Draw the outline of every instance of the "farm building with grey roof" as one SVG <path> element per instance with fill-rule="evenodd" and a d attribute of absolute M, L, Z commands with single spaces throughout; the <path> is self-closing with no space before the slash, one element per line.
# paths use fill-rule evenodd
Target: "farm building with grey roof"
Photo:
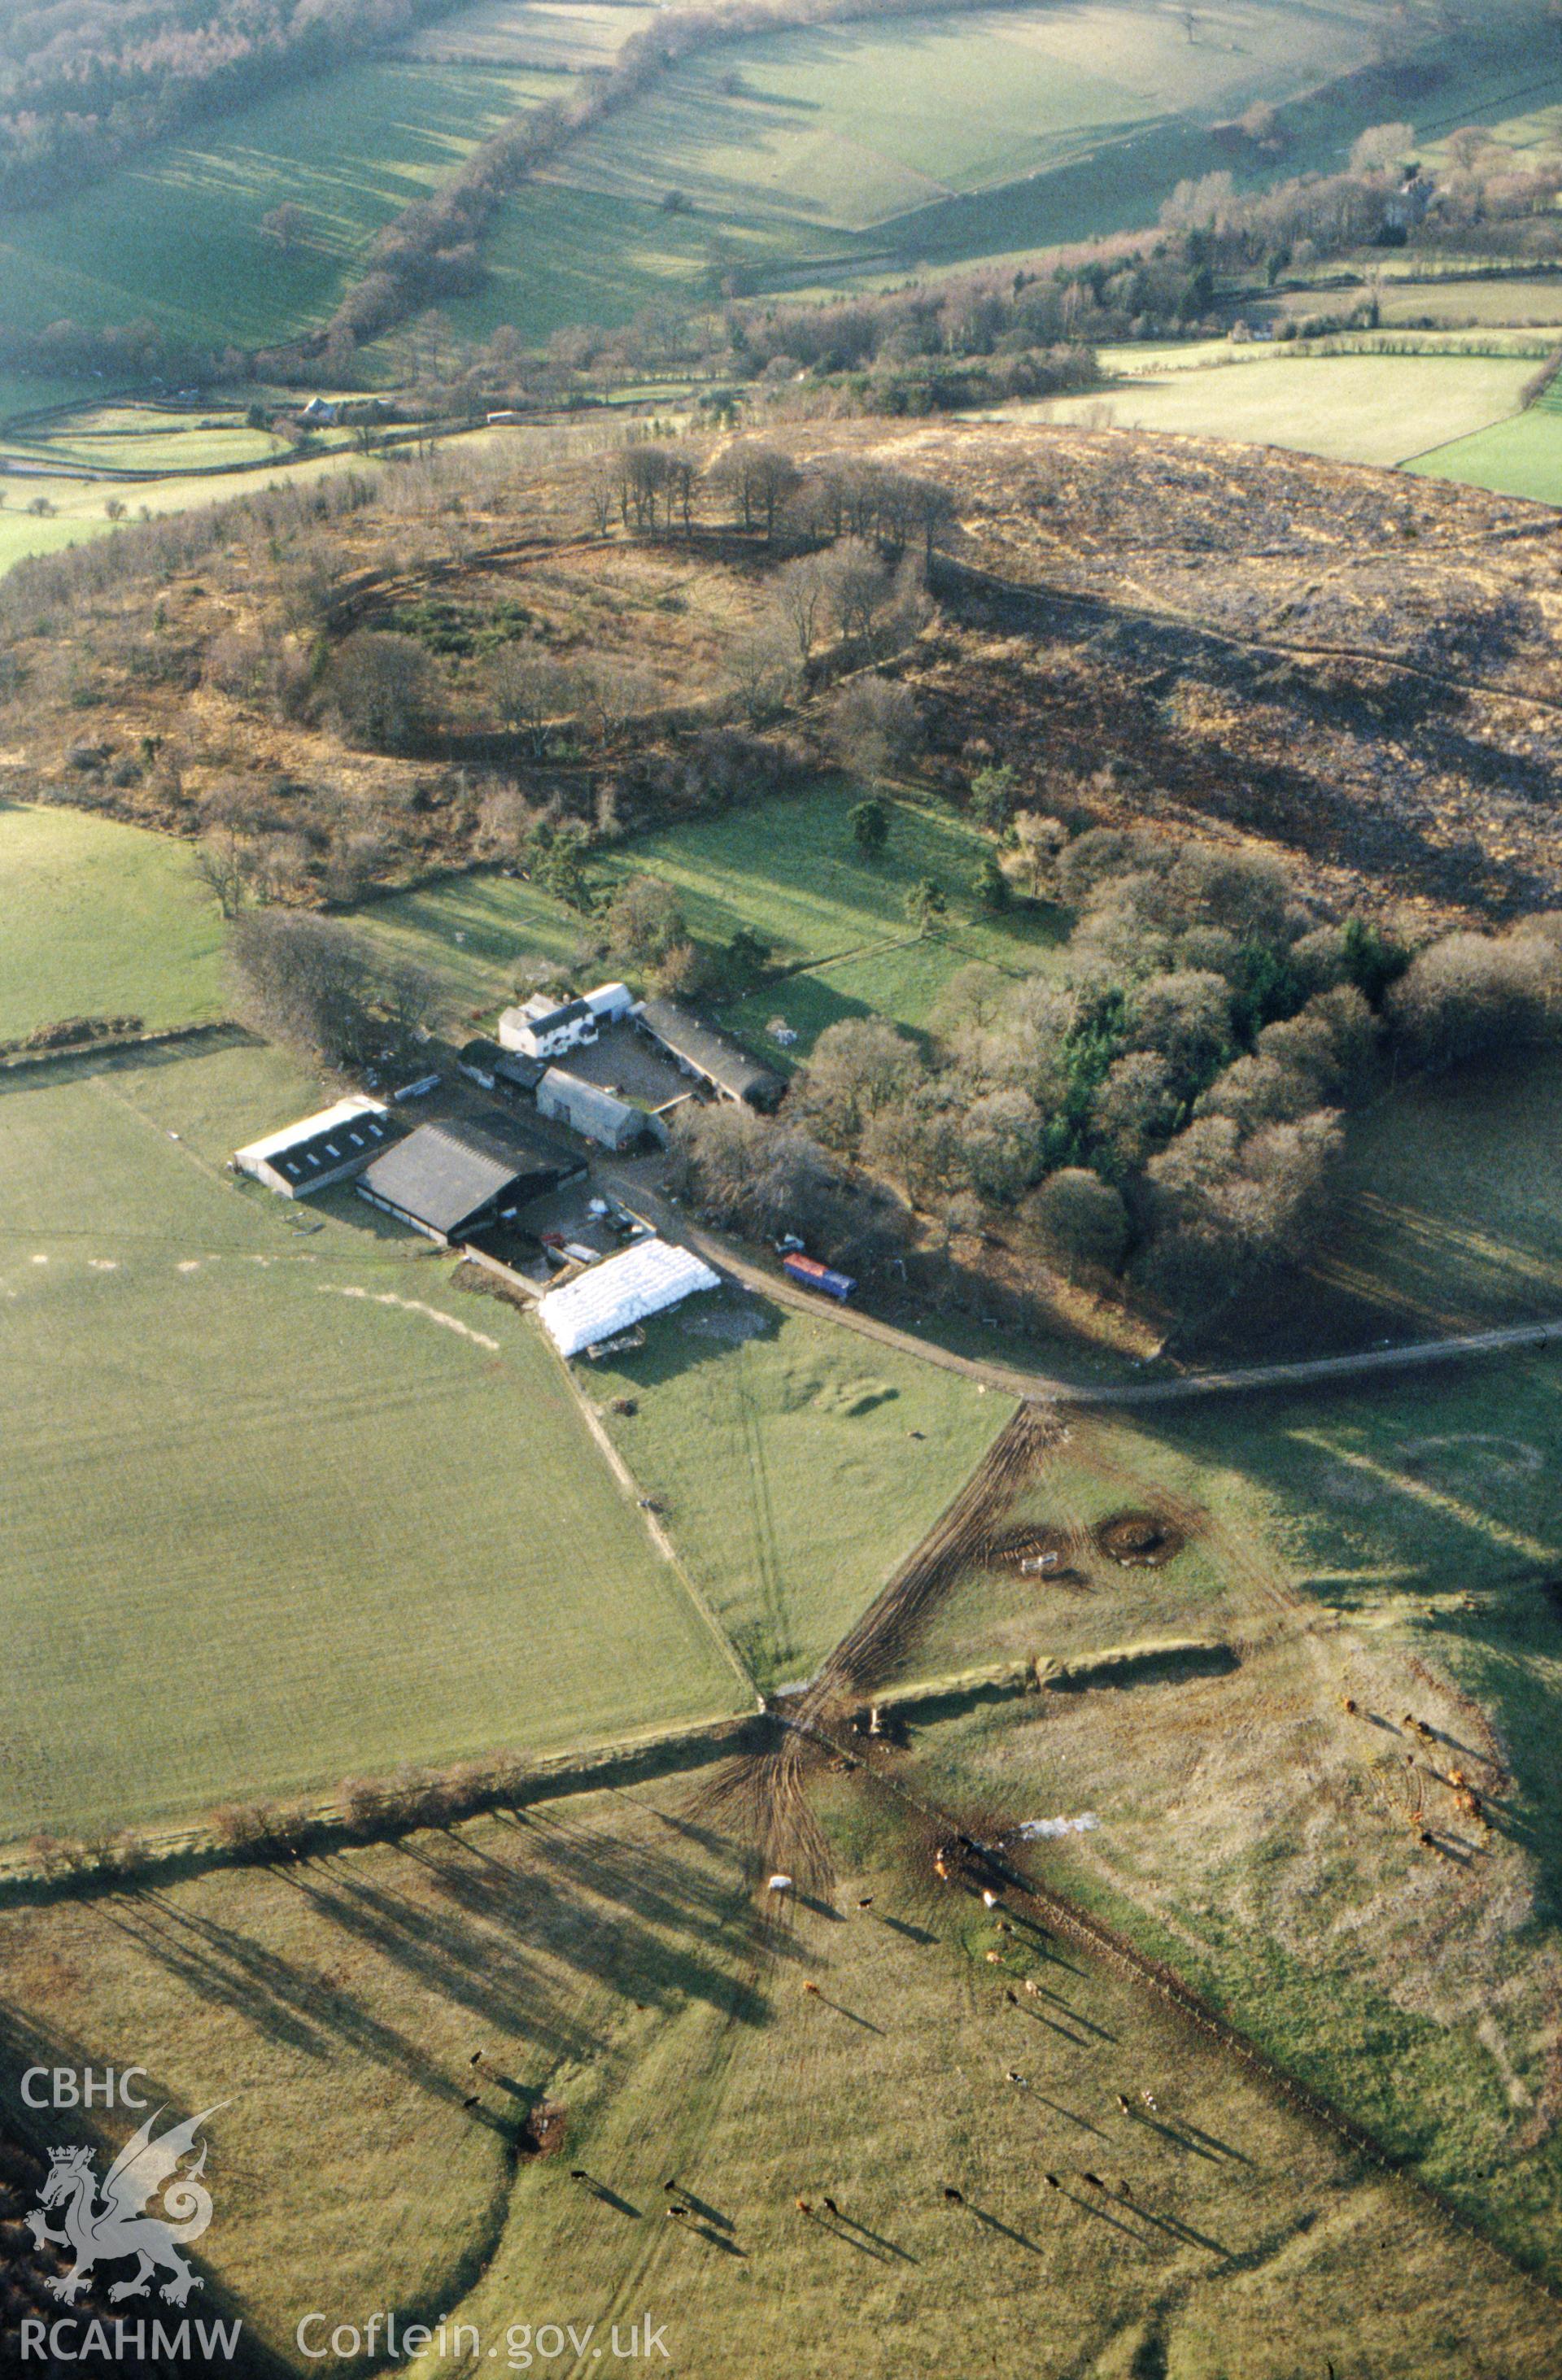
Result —
<path fill-rule="evenodd" d="M 558 1066 L 550 1067 L 543 1076 L 536 1092 L 538 1112 L 616 1152 L 631 1146 L 646 1132 L 645 1119 L 641 1111 L 605 1088 Z"/>
<path fill-rule="evenodd" d="M 423 1124 L 368 1169 L 358 1184 L 360 1196 L 436 1240 L 446 1244 L 476 1233 L 557 1188 L 564 1180 L 585 1170 L 580 1161 L 517 1127 L 508 1117 L 495 1114 L 477 1124 L 464 1120 Z"/>
<path fill-rule="evenodd" d="M 736 1043 L 673 1000 L 648 999 L 634 1012 L 635 1021 L 686 1073 L 695 1075 L 721 1098 L 766 1111 L 776 1103 L 784 1087 L 779 1077 L 753 1059 Z"/>

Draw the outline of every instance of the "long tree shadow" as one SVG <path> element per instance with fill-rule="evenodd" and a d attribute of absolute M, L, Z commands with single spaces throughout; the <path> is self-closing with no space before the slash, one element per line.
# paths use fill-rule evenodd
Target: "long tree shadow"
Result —
<path fill-rule="evenodd" d="M 464 2107 L 471 2093 L 397 2029 L 311 1974 L 231 1928 L 190 1915 L 149 1894 L 137 1903 L 134 1913 L 111 1919 L 146 1955 L 198 1995 L 230 2008 L 270 2037 L 313 2058 L 327 2058 L 339 2047 L 400 2074 L 429 2095 L 451 2107 Z M 474 2122 L 509 2138 L 512 2124 L 480 2103 L 466 2109 Z"/>
<path fill-rule="evenodd" d="M 480 1923 L 496 1927 L 507 1941 L 529 1925 L 545 1933 L 551 1953 L 602 1981 L 635 1973 L 651 1997 L 666 2000 L 696 1996 L 731 2009 L 731 1975 L 716 1958 L 730 1960 L 736 1932 L 750 1923 L 747 1887 L 737 1877 L 723 1883 L 703 1876 L 661 1852 L 641 1852 L 639 1872 L 628 1867 L 611 1844 L 574 1841 L 561 1831 L 531 1827 L 525 1839 L 532 1870 L 494 1856 L 460 1833 L 411 1839 L 399 1848 L 431 1877 L 439 1892 Z M 767 2010 L 757 1994 L 741 1998 L 737 2012 L 744 2022 L 763 2022 Z M 561 1905 L 576 1908 L 579 1921 L 562 1929 L 557 1921 Z M 397 1923 L 403 1912 L 394 1903 L 383 1912 Z M 372 1898 L 387 1888 L 354 1886 Z"/>
<path fill-rule="evenodd" d="M 713 1944 L 728 1942 L 736 1912 L 746 1900 L 746 1883 L 730 1866 L 726 1876 L 714 1876 L 663 1850 L 616 1840 L 593 1828 L 574 1828 L 555 1809 L 534 1807 L 517 1827 L 532 1871 L 482 1846 L 463 1828 L 451 1829 L 442 1837 L 413 1838 L 403 1848 L 422 1858 L 446 1878 L 453 1895 L 470 1888 L 470 1872 L 433 1850 L 435 1843 L 483 1867 L 493 1888 L 538 1900 L 552 1895 L 560 1881 L 597 1900 L 618 1902 L 641 1923 L 693 1935 Z M 732 1860 L 732 1847 L 717 1839 L 716 1848 Z"/>

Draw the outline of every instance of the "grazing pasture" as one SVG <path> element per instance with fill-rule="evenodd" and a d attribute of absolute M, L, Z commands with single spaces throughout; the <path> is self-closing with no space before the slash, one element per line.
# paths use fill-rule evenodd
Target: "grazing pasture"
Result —
<path fill-rule="evenodd" d="M 1562 1910 L 1555 1741 L 1562 1712 L 1557 1608 L 1546 1583 L 1562 1567 L 1562 1400 L 1551 1366 L 1538 1357 L 1312 1395 L 1213 1401 L 1118 1424 L 1080 1415 L 998 1523 L 1060 1550 L 1055 1575 L 973 1560 L 897 1660 L 901 1680 L 939 1680 L 1034 1658 L 1053 1676 L 1037 1695 L 982 1701 L 968 1688 L 911 1723 L 912 1775 L 959 1806 L 1088 1821 L 1047 1842 L 1044 1855 L 1065 1889 L 1096 1906 L 1209 1993 L 1247 2034 L 1360 2119 L 1519 2254 L 1556 2273 L 1562 2154 L 1522 2119 L 1550 2090 L 1545 2057 Z M 1102 1521 L 1129 1511 L 1164 1515 L 1186 1540 L 1163 1564 L 1124 1567 L 1102 1547 Z"/>
<path fill-rule="evenodd" d="M 149 1028 L 205 1021 L 223 1014 L 220 964 L 222 931 L 215 900 L 196 879 L 186 845 L 73 808 L 0 804 L 0 1040 L 18 1038 L 37 1027 L 77 1015 L 140 1014 Z"/>
<path fill-rule="evenodd" d="M 1518 410 L 1521 391 L 1537 368 L 1531 358 L 1447 354 L 1432 357 L 1350 355 L 1289 357 L 1227 347 L 1202 369 L 1190 368 L 1179 357 L 1162 377 L 1146 376 L 1138 366 L 1131 387 L 1117 384 L 1099 398 L 1056 400 L 1041 408 L 1043 418 L 1067 421 L 1099 420 L 1104 404 L 1113 425 L 1288 447 L 1336 461 L 1393 466 L 1419 455 L 1418 468 L 1431 471 L 1446 441 L 1477 431 Z"/>
<path fill-rule="evenodd" d="M 277 1055 L 240 1044 L 194 1057 L 63 1068 L 3 1098 L 8 1190 L 0 1258 L 6 1526 L 0 1576 L 6 1660 L 0 1690 L 0 1834 L 168 1817 L 248 1792 L 333 1784 L 345 1775 L 502 1748 L 557 1748 L 744 1706 L 740 1682 L 596 1451 L 536 1326 L 496 1300 L 458 1294 L 428 1244 L 390 1229 L 348 1190 L 299 1208 L 224 1173 L 233 1147 L 320 1101 L 320 1088 Z"/>
<path fill-rule="evenodd" d="M 1257 103 L 1305 100 L 1284 163 L 1239 157 L 1245 178 L 1330 165 L 1388 100 L 1383 88 L 1329 87 L 1368 63 L 1381 27 L 1369 8 L 1222 5 L 1199 12 L 1190 38 L 1186 12 L 1148 0 L 1075 0 L 1073 5 L 810 28 L 721 44 L 686 62 L 513 195 L 485 251 L 489 284 L 449 311 L 470 333 L 510 321 L 536 339 L 570 322 L 622 322 L 646 304 L 715 294 L 724 276 L 749 272 L 763 285 L 837 285 L 891 269 L 1024 250 L 1150 224 L 1176 182 L 1234 164 L 1210 128 Z M 1454 37 L 1467 115 L 1513 80 L 1513 41 L 1524 13 L 1510 6 L 1472 42 L 1467 27 Z M 1446 76 L 1427 115 L 1449 101 Z"/>
<path fill-rule="evenodd" d="M 620 2338 L 649 2318 L 679 2374 L 718 2380 L 740 2335 L 749 2372 L 902 2374 L 909 2338 L 930 2367 L 992 2380 L 1008 2371 L 1132 2370 L 1121 2350 L 1151 2341 L 1167 2368 L 1292 2380 L 1300 2329 L 1341 2370 L 1422 2380 L 1428 2337 L 1446 2380 L 1543 2380 L 1553 2344 L 1546 2303 L 1124 1978 L 1012 1908 L 1006 1936 L 970 1893 L 934 1882 L 929 1852 L 871 1783 L 820 1776 L 810 1789 L 839 1874 L 827 1903 L 794 1902 L 783 1925 L 757 1923 L 745 1852 L 717 1774 L 556 1801 L 271 1875 L 231 1871 L 130 1895 L 0 1914 L 8 1989 L 0 2031 L 7 2064 L 52 2061 L 63 2045 L 150 2069 L 160 2095 L 193 2108 L 229 2099 L 211 2121 L 222 2214 L 201 2246 L 216 2288 L 236 2297 L 262 2340 L 296 2370 L 300 2313 L 360 2325 L 369 2307 L 475 2325 L 486 2352 L 546 2353 L 551 2322 Z M 564 2111 L 556 2155 L 508 2154 L 532 2109 Z M 455 2332 L 420 2368 L 475 2368 Z"/>
<path fill-rule="evenodd" d="M 1550 504 L 1562 504 L 1562 415 L 1553 407 L 1537 404 L 1473 433 L 1417 455 L 1407 468 L 1426 476 L 1441 478 Z"/>
<path fill-rule="evenodd" d="M 1442 260 L 1402 251 L 1398 262 L 1380 251 L 1356 268 L 1363 276 L 1353 281 L 1324 276 L 1317 285 L 1278 289 L 1275 319 L 1347 313 L 1376 298 L 1382 331 L 1431 334 L 1434 329 L 1444 334 L 1462 329 L 1471 337 L 1521 338 L 1525 332 L 1562 323 L 1562 279 L 1497 266 L 1483 274 L 1479 261 Z"/>
<path fill-rule="evenodd" d="M 603 1416 L 640 1483 L 656 1496 L 680 1555 L 763 1688 L 810 1675 L 961 1487 L 1013 1409 L 1008 1400 L 903 1354 L 734 1290 L 693 1301 L 656 1330 L 644 1350 L 588 1368 L 583 1382 L 595 1400 L 632 1399 L 634 1415 Z"/>
<path fill-rule="evenodd" d="M 280 435 L 250 426 L 240 409 L 190 412 L 164 407 L 124 404 L 97 407 L 84 407 L 48 421 L 27 424 L 10 436 L 15 458 L 29 464 L 45 463 L 60 469 L 169 475 L 204 470 L 224 472 L 286 459 L 292 450 Z"/>

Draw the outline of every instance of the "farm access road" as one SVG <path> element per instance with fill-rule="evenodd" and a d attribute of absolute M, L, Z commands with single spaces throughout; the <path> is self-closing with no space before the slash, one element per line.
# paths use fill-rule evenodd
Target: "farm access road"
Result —
<path fill-rule="evenodd" d="M 653 1222 L 664 1236 L 687 1245 L 728 1277 L 778 1303 L 814 1316 L 1026 1402 L 1083 1406 L 1136 1406 L 1355 1379 L 1511 1350 L 1562 1345 L 1562 1318 L 1513 1325 L 1350 1354 L 1187 1374 L 1174 1378 L 1111 1384 L 1071 1382 L 945 1348 L 920 1334 L 799 1288 L 779 1270 L 755 1263 L 726 1240 L 690 1222 L 641 1181 L 626 1176 L 610 1181 L 608 1168 L 600 1169 L 616 1196 Z"/>

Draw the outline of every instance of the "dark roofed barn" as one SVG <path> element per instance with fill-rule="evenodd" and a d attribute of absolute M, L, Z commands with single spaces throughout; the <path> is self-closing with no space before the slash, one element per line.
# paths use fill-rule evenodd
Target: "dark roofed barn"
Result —
<path fill-rule="evenodd" d="M 497 1113 L 476 1123 L 462 1120 L 424 1124 L 368 1168 L 358 1184 L 360 1196 L 443 1244 L 468 1237 L 554 1190 L 567 1178 L 584 1170 L 580 1162 L 518 1127 L 509 1118 Z"/>
<path fill-rule="evenodd" d="M 773 1109 L 785 1087 L 777 1076 L 721 1033 L 704 1023 L 676 1001 L 653 999 L 645 1001 L 635 1013 L 636 1022 L 687 1072 L 702 1080 L 718 1097 L 762 1110 Z"/>
<path fill-rule="evenodd" d="M 468 1041 L 458 1053 L 458 1062 L 462 1072 L 486 1090 L 501 1085 L 524 1090 L 535 1090 L 546 1070 L 543 1062 L 507 1050 L 491 1038 L 480 1038 Z"/>

